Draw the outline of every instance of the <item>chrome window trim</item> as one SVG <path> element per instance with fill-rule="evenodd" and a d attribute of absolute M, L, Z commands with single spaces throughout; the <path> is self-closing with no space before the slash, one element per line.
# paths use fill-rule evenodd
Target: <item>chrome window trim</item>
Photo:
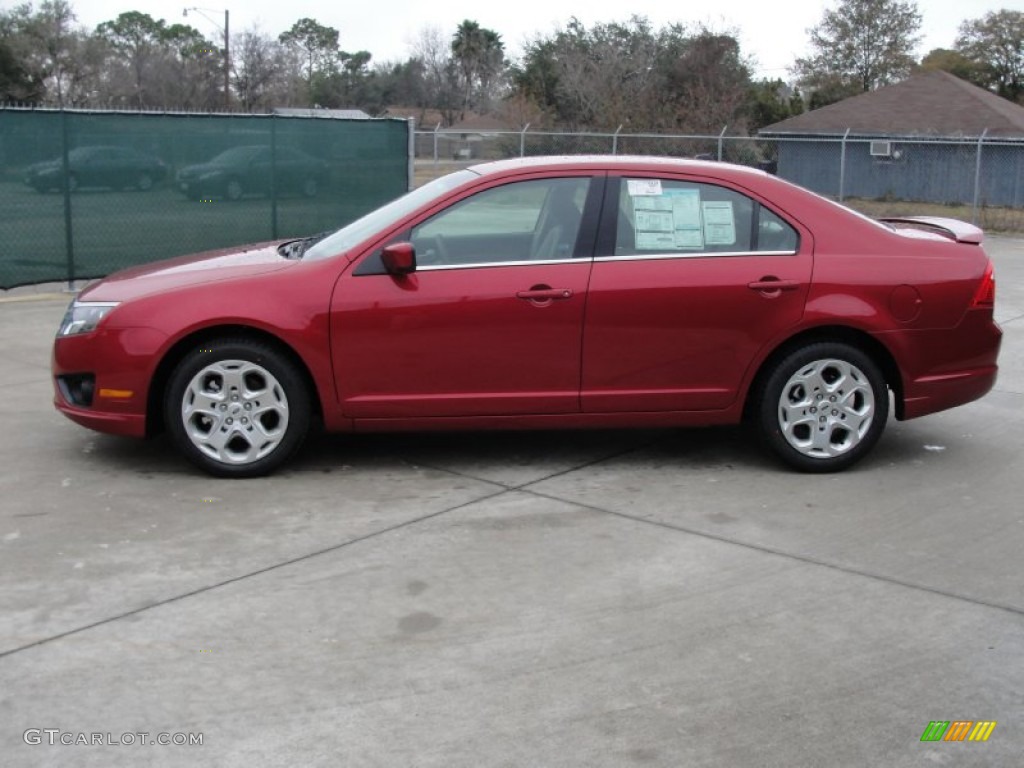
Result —
<path fill-rule="evenodd" d="M 682 259 L 752 256 L 795 256 L 799 251 L 736 251 L 731 252 L 670 253 L 666 254 L 657 253 L 613 256 L 597 256 L 592 259 L 588 257 L 548 260 L 528 260 L 481 262 L 462 264 L 430 265 L 417 266 L 416 272 L 441 271 L 496 267 L 546 265 L 595 262 Z"/>
<path fill-rule="evenodd" d="M 712 258 L 746 256 L 796 256 L 799 251 L 746 251 L 724 252 L 709 252 L 703 251 L 691 253 L 662 253 L 638 254 L 611 256 L 601 256 L 595 257 L 595 261 L 627 261 L 650 260 L 681 259 Z"/>
<path fill-rule="evenodd" d="M 581 263 L 589 263 L 594 260 L 586 256 L 586 258 L 574 258 L 551 260 L 528 260 L 485 262 L 478 262 L 462 264 L 429 265 L 417 266 L 416 272 L 435 271 L 443 271 L 459 269 L 465 269 L 508 266 L 551 265 L 558 264 Z"/>

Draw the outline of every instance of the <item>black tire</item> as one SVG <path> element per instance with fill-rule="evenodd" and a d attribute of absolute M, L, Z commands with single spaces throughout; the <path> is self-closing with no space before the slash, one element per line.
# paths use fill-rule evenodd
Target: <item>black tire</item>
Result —
<path fill-rule="evenodd" d="M 768 369 L 755 396 L 757 407 L 757 426 L 762 441 L 769 450 L 788 465 L 800 471 L 815 473 L 835 472 L 848 468 L 864 457 L 879 439 L 885 427 L 889 412 L 889 396 L 884 376 L 875 361 L 859 348 L 840 342 L 816 342 L 787 354 Z"/>
<path fill-rule="evenodd" d="M 163 406 L 166 425 L 177 447 L 194 464 L 214 476 L 240 478 L 267 475 L 286 462 L 300 447 L 308 433 L 311 417 L 310 394 L 304 378 L 293 362 L 276 348 L 263 342 L 240 338 L 225 338 L 206 342 L 187 353 L 170 376 Z"/>

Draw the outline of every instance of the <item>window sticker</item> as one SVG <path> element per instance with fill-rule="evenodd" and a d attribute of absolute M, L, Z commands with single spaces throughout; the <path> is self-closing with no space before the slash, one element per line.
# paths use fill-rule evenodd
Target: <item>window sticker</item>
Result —
<path fill-rule="evenodd" d="M 736 241 L 736 231 L 734 210 L 732 201 L 703 201 L 702 206 L 704 233 L 704 242 L 708 245 L 734 245 Z"/>
<path fill-rule="evenodd" d="M 628 194 L 633 197 L 640 196 L 660 196 L 662 193 L 661 181 L 658 179 L 627 179 Z"/>
<path fill-rule="evenodd" d="M 672 210 L 669 208 L 666 210 L 653 210 L 635 209 L 636 228 L 640 231 L 651 232 L 663 232 L 672 233 L 674 230 L 674 222 Z"/>
<path fill-rule="evenodd" d="M 705 240 L 702 224 L 702 213 L 699 189 L 694 188 L 684 189 L 664 189 L 658 196 L 650 195 L 636 196 L 632 198 L 635 225 L 635 249 L 640 250 L 662 250 L 699 249 L 704 246 Z"/>
<path fill-rule="evenodd" d="M 640 250 L 663 251 L 670 251 L 676 249 L 674 233 L 644 232 L 637 231 L 635 237 L 635 249 Z"/>

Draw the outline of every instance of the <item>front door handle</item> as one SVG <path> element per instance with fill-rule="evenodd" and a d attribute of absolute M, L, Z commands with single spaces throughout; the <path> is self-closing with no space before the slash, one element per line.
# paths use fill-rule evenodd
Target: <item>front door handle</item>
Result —
<path fill-rule="evenodd" d="M 566 288 L 552 288 L 548 286 L 535 286 L 530 289 L 518 291 L 516 297 L 522 299 L 533 301 L 548 301 L 569 299 L 573 294 L 573 290 Z"/>

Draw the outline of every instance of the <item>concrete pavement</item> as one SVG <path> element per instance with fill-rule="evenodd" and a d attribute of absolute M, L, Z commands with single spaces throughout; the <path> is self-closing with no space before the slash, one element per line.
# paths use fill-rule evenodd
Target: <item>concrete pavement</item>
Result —
<path fill-rule="evenodd" d="M 1019 489 L 1024 470 L 1024 241 L 992 238 L 987 246 L 997 263 L 998 315 L 1006 330 L 998 389 L 976 404 L 890 427 L 870 458 L 845 474 L 816 477 L 792 474 L 769 460 L 741 429 L 576 433 L 400 435 L 317 438 L 288 470 L 268 479 L 223 482 L 196 473 L 163 440 L 141 443 L 93 434 L 68 422 L 49 405 L 48 349 L 67 298 L 0 303 L 0 435 L 0 766 L 825 766 L 1016 765 L 1024 749 L 1024 515 Z M 933 720 L 998 721 L 986 743 L 921 743 L 922 731 Z M 49 745 L 46 728 L 72 738 L 133 739 L 134 744 Z M 202 734 L 202 745 L 149 745 L 159 733 Z"/>

